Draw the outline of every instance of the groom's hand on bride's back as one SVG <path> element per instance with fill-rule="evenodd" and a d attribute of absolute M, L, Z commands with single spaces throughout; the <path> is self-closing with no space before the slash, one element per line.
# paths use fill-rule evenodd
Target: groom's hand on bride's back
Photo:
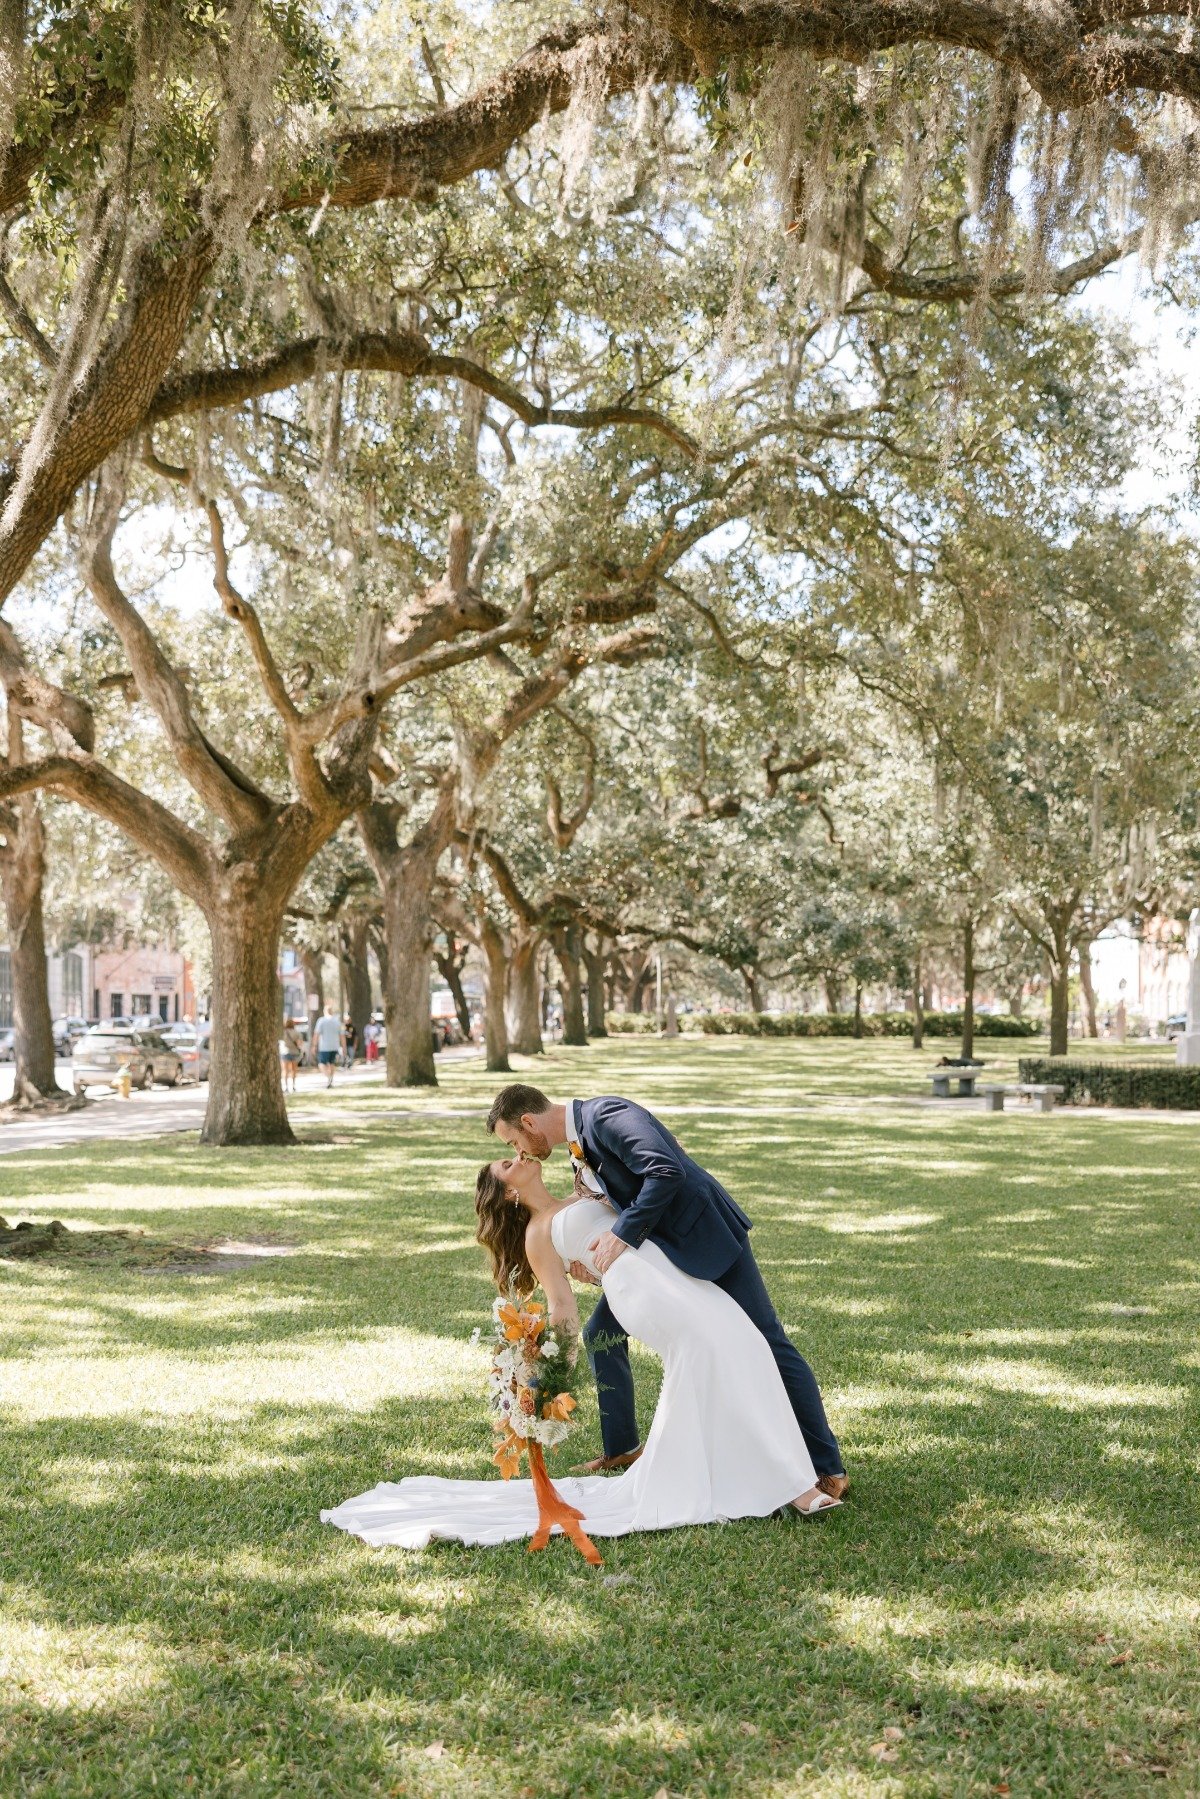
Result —
<path fill-rule="evenodd" d="M 589 1246 L 595 1266 L 603 1276 L 614 1262 L 629 1246 L 611 1231 L 606 1231 L 596 1238 Z"/>

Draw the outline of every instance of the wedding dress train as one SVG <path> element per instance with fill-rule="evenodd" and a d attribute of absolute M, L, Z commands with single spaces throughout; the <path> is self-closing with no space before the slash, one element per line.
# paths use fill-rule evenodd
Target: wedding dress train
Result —
<path fill-rule="evenodd" d="M 610 1307 L 627 1332 L 662 1357 L 664 1379 L 642 1458 L 620 1476 L 553 1479 L 563 1498 L 581 1510 L 587 1534 L 601 1537 L 769 1514 L 815 1485 L 815 1471 L 767 1342 L 734 1300 L 712 1283 L 684 1274 L 650 1239 L 618 1256 L 601 1282 Z M 412 1477 L 373 1489 L 320 1514 L 322 1519 L 373 1544 L 420 1548 L 435 1538 L 486 1546 L 531 1536 L 537 1524 L 537 1505 L 531 1480 L 458 1480 L 439 1477 Z M 611 1224 L 612 1211 L 603 1201 L 583 1199 L 558 1212 L 552 1220 L 552 1240 L 565 1265 L 578 1260 L 594 1270 L 588 1245 Z"/>

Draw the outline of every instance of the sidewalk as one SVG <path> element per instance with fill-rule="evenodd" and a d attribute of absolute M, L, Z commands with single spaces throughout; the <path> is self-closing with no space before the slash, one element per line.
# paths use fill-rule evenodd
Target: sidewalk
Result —
<path fill-rule="evenodd" d="M 134 1092 L 127 1101 L 110 1094 L 90 1101 L 82 1110 L 0 1123 L 0 1156 L 110 1138 L 131 1141 L 202 1128 L 208 1090 L 205 1085 Z M 383 1064 L 358 1063 L 353 1069 L 338 1069 L 333 1090 L 383 1085 Z M 300 1070 L 296 1098 L 326 1091 L 326 1077 L 318 1070 Z M 439 1053 L 438 1063 L 468 1059 L 483 1053 L 477 1045 L 462 1045 Z M 12 1065 L 0 1066 L 0 1100 L 8 1099 L 12 1090 Z M 60 1084 L 69 1088 L 72 1065 L 64 1061 L 56 1065 Z M 324 1122 L 329 1114 L 296 1112 L 298 1122 Z"/>

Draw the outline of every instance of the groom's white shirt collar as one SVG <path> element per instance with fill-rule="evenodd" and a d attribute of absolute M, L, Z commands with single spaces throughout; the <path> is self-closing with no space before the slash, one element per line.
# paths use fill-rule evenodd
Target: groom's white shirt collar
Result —
<path fill-rule="evenodd" d="M 566 1104 L 567 1146 L 573 1166 L 582 1173 L 583 1183 L 598 1194 L 603 1190 L 600 1182 L 595 1173 L 588 1164 L 583 1153 L 583 1142 L 579 1102 L 572 1100 Z"/>

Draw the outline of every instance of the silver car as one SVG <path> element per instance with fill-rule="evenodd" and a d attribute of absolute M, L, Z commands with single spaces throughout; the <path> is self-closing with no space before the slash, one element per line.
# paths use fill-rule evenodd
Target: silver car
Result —
<path fill-rule="evenodd" d="M 99 1026 L 91 1029 L 77 1041 L 72 1054 L 74 1088 L 81 1096 L 92 1086 L 116 1087 L 124 1067 L 128 1065 L 132 1085 L 146 1091 L 157 1081 L 169 1086 L 178 1085 L 184 1071 L 181 1059 L 158 1034 Z"/>
<path fill-rule="evenodd" d="M 183 1067 L 183 1078 L 190 1081 L 203 1082 L 209 1079 L 210 1051 L 210 1033 L 206 1026 L 197 1028 L 180 1024 L 172 1026 L 160 1034 L 169 1047 L 180 1057 Z"/>

